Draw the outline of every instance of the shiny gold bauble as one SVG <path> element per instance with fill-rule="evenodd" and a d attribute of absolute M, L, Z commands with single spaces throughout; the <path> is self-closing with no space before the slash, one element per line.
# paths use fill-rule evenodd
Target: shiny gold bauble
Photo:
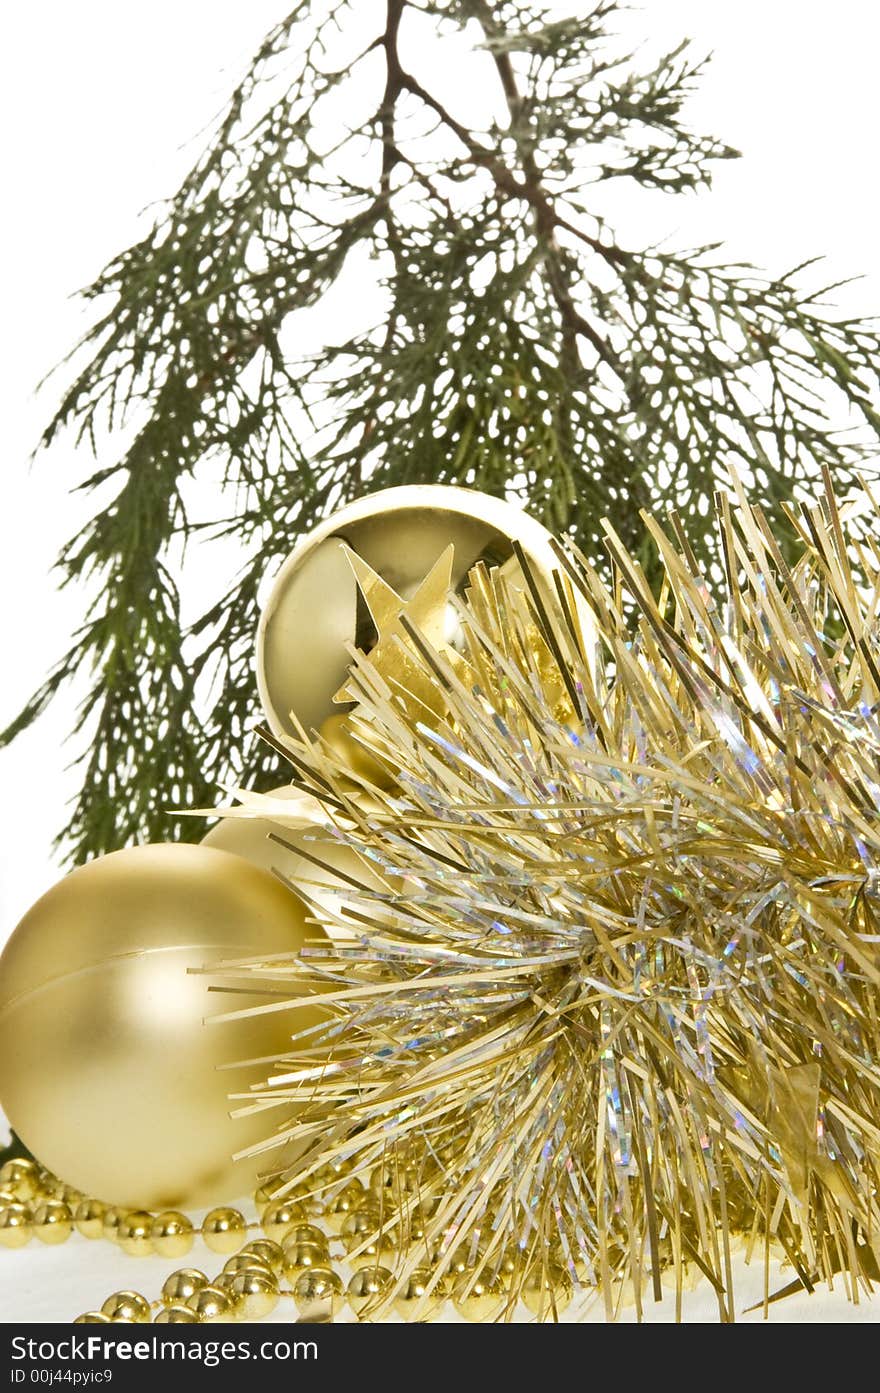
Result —
<path fill-rule="evenodd" d="M 32 1217 L 32 1229 L 35 1236 L 41 1241 L 49 1245 L 63 1244 L 70 1237 L 73 1229 L 73 1215 L 68 1205 L 64 1201 L 50 1200 L 39 1205 L 34 1209 Z"/>
<path fill-rule="evenodd" d="M 329 1255 L 326 1243 L 299 1242 L 294 1244 L 286 1243 L 284 1249 L 284 1257 L 283 1270 L 286 1276 L 293 1278 L 300 1272 L 311 1267 L 322 1267 L 327 1265 Z"/>
<path fill-rule="evenodd" d="M 327 1246 L 327 1237 L 322 1229 L 312 1224 L 304 1223 L 295 1226 L 285 1237 L 282 1247 L 282 1253 L 286 1254 L 288 1248 L 301 1243 L 314 1244 L 320 1246 Z"/>
<path fill-rule="evenodd" d="M 40 1187 L 40 1174 L 38 1165 L 29 1158 L 20 1157 L 7 1160 L 0 1168 L 0 1188 L 11 1190 L 19 1202 L 24 1202 L 34 1197 Z"/>
<path fill-rule="evenodd" d="M 113 1294 L 104 1301 L 101 1311 L 113 1321 L 136 1323 L 146 1323 L 150 1321 L 151 1315 L 151 1309 L 149 1301 L 139 1293 L 127 1289 Z"/>
<path fill-rule="evenodd" d="M 304 1208 L 299 1202 L 286 1199 L 271 1201 L 262 1213 L 261 1224 L 267 1238 L 280 1244 L 294 1226 L 304 1221 L 307 1217 Z"/>
<path fill-rule="evenodd" d="M 192 1248 L 194 1240 L 194 1229 L 191 1220 L 181 1213 L 174 1211 L 165 1211 L 153 1218 L 151 1228 L 151 1238 L 154 1251 L 161 1256 L 176 1258 L 184 1256 Z"/>
<path fill-rule="evenodd" d="M 236 1318 L 245 1321 L 257 1321 L 262 1319 L 273 1311 L 279 1300 L 279 1291 L 277 1281 L 270 1272 L 251 1269 L 235 1273 L 231 1285 L 230 1299 Z"/>
<path fill-rule="evenodd" d="M 207 1247 L 216 1253 L 234 1253 L 241 1247 L 247 1232 L 247 1224 L 241 1212 L 233 1208 L 219 1207 L 212 1210 L 205 1216 L 201 1226 L 201 1235 Z"/>
<path fill-rule="evenodd" d="M 434 1273 L 430 1268 L 424 1267 L 413 1270 L 394 1299 L 395 1308 L 403 1317 L 408 1319 L 415 1315 L 422 1319 L 430 1318 L 439 1308 L 446 1295 L 447 1288 L 444 1280 L 434 1281 Z"/>
<path fill-rule="evenodd" d="M 127 1210 L 118 1206 L 104 1206 L 104 1212 L 102 1222 L 102 1235 L 107 1241 L 114 1242 L 118 1241 L 118 1232 L 120 1226 L 127 1216 Z"/>
<path fill-rule="evenodd" d="M 453 1303 L 459 1314 L 466 1320 L 476 1322 L 488 1320 L 498 1313 L 507 1293 L 503 1281 L 490 1272 L 485 1271 L 476 1277 L 462 1277 L 453 1289 Z"/>
<path fill-rule="evenodd" d="M 369 890 L 381 891 L 388 887 L 372 869 L 368 861 L 329 830 L 327 817 L 317 800 L 286 785 L 271 791 L 267 796 L 284 800 L 289 805 L 291 817 L 297 819 L 301 825 L 294 826 L 268 818 L 233 816 L 222 817 L 203 839 L 202 845 L 233 853 L 266 870 L 279 872 L 316 907 L 337 911 L 345 901 L 344 889 L 349 885 L 335 871 Z M 269 834 L 280 836 L 288 845 L 280 845 Z M 312 857 L 325 864 L 317 865 Z"/>
<path fill-rule="evenodd" d="M 317 1019 L 311 1006 L 222 1024 L 204 1024 L 204 1018 L 255 1004 L 251 993 L 210 993 L 210 977 L 187 972 L 227 960 L 258 959 L 283 952 L 293 953 L 319 930 L 306 926 L 302 903 L 267 873 L 236 856 L 211 848 L 183 844 L 146 846 L 110 854 L 78 868 L 41 898 L 20 923 L 0 957 L 0 1101 L 14 1129 L 57 1175 L 112 1204 L 155 1210 L 226 1198 L 245 1192 L 255 1179 L 256 1163 L 231 1164 L 232 1154 L 265 1136 L 265 1118 L 230 1119 L 230 1097 L 265 1076 L 265 1065 L 223 1071 L 218 1066 L 283 1053 L 292 1033 Z"/>
<path fill-rule="evenodd" d="M 201 1321 L 210 1323 L 229 1319 L 232 1314 L 232 1303 L 229 1296 L 221 1289 L 210 1283 L 199 1290 L 186 1302 Z"/>
<path fill-rule="evenodd" d="M 275 1273 L 280 1272 L 283 1265 L 283 1250 L 281 1245 L 270 1239 L 257 1239 L 249 1242 L 240 1250 L 241 1256 L 253 1257 L 263 1262 Z"/>
<path fill-rule="evenodd" d="M 132 1210 L 121 1219 L 117 1228 L 116 1239 L 123 1251 L 130 1256 L 139 1257 L 149 1256 L 153 1251 L 151 1232 L 153 1220 L 150 1214 L 142 1210 Z"/>
<path fill-rule="evenodd" d="M 93 1323 L 112 1323 L 111 1318 L 102 1312 L 96 1311 L 88 1311 L 76 1317 L 72 1323 L 76 1324 Z M 159 1315 L 156 1320 L 160 1320 Z"/>
<path fill-rule="evenodd" d="M 573 1295 L 573 1284 L 568 1272 L 562 1267 L 537 1264 L 526 1273 L 520 1292 L 523 1301 L 529 1311 L 541 1318 L 550 1319 L 561 1313 L 570 1305 Z"/>
<path fill-rule="evenodd" d="M 154 1323 L 176 1323 L 199 1324 L 199 1316 L 189 1307 L 178 1302 L 167 1306 L 156 1315 Z M 84 1320 L 85 1316 L 79 1319 Z"/>
<path fill-rule="evenodd" d="M 33 1234 L 30 1212 L 27 1207 L 19 1203 L 5 1205 L 0 1211 L 0 1245 L 9 1248 L 16 1248 L 25 1246 L 30 1240 Z"/>
<path fill-rule="evenodd" d="M 92 1240 L 104 1238 L 104 1220 L 106 1207 L 102 1202 L 92 1199 L 84 1199 L 78 1205 L 74 1213 L 74 1221 L 77 1231 L 84 1237 Z"/>
<path fill-rule="evenodd" d="M 354 1177 L 327 1202 L 324 1217 L 325 1222 L 331 1230 L 339 1232 L 349 1216 L 368 1202 L 367 1192 L 359 1180 Z"/>
<path fill-rule="evenodd" d="M 376 1308 L 390 1289 L 393 1281 L 392 1273 L 384 1267 L 371 1265 L 360 1269 L 353 1274 L 348 1284 L 346 1295 L 350 1306 L 357 1315 L 368 1315 L 371 1310 Z"/>
<path fill-rule="evenodd" d="M 167 1303 L 176 1303 L 185 1304 L 199 1291 L 208 1285 L 208 1279 L 205 1273 L 197 1269 L 191 1268 L 184 1268 L 173 1271 L 165 1281 L 162 1288 L 162 1299 Z"/>
<path fill-rule="evenodd" d="M 521 544 L 539 585 L 548 596 L 553 592 L 552 571 L 558 568 L 547 529 L 514 505 L 474 490 L 438 485 L 419 485 L 382 490 L 343 507 L 298 543 L 278 574 L 262 614 L 257 639 L 257 677 L 262 704 L 272 730 L 281 738 L 297 734 L 291 711 L 306 730 L 319 729 L 327 718 L 341 713 L 333 698 L 345 681 L 350 661 L 348 644 L 370 651 L 376 634 L 359 594 L 358 586 L 344 549 L 346 545 L 371 566 L 400 597 L 407 601 L 450 543 L 455 546 L 452 586 L 462 586 L 471 568 L 480 560 L 521 573 L 514 556 L 513 541 Z M 456 622 L 450 609 L 447 639 L 454 641 Z"/>
<path fill-rule="evenodd" d="M 338 1314 L 344 1300 L 344 1289 L 340 1277 L 328 1267 L 306 1269 L 297 1277 L 293 1287 L 293 1295 L 298 1310 L 305 1320 L 331 1318 Z"/>

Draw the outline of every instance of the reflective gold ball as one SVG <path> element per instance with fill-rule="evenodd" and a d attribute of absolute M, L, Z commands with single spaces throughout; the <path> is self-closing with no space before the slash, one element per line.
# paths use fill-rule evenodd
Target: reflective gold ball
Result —
<path fill-rule="evenodd" d="M 18 1157 L 7 1160 L 0 1168 L 0 1187 L 13 1191 L 18 1201 L 23 1202 L 33 1198 L 38 1193 L 40 1176 L 37 1164 L 29 1158 Z"/>
<path fill-rule="evenodd" d="M 259 1321 L 272 1312 L 279 1302 L 278 1284 L 274 1276 L 268 1272 L 252 1269 L 235 1273 L 231 1283 L 230 1301 L 237 1319 L 245 1321 Z"/>
<path fill-rule="evenodd" d="M 71 1235 L 73 1226 L 73 1216 L 69 1206 L 63 1201 L 50 1200 L 38 1205 L 33 1211 L 32 1220 L 33 1233 L 39 1240 L 49 1245 L 63 1244 Z"/>
<path fill-rule="evenodd" d="M 227 1207 L 218 1207 L 210 1211 L 201 1223 L 201 1235 L 207 1247 L 216 1253 L 233 1253 L 238 1251 L 244 1241 L 247 1231 L 246 1220 L 239 1210 Z"/>
<path fill-rule="evenodd" d="M 121 1219 L 117 1228 L 116 1238 L 122 1250 L 130 1256 L 139 1257 L 149 1256 L 153 1251 L 151 1234 L 153 1220 L 150 1214 L 142 1210 L 131 1210 Z"/>
<path fill-rule="evenodd" d="M 208 1279 L 205 1273 L 196 1268 L 183 1268 L 172 1272 L 164 1282 L 161 1294 L 164 1302 L 172 1304 L 185 1304 L 199 1291 L 208 1285 Z"/>
<path fill-rule="evenodd" d="M 289 807 L 290 824 L 272 819 L 234 816 L 223 817 L 205 836 L 202 845 L 233 853 L 268 871 L 277 870 L 318 909 L 338 910 L 346 899 L 342 891 L 347 883 L 334 874 L 335 870 L 370 890 L 382 891 L 387 888 L 366 859 L 329 831 L 327 817 L 317 800 L 286 785 L 272 790 L 268 796 L 284 801 Z M 282 837 L 289 846 L 283 846 L 271 839 L 270 833 Z M 318 866 L 312 858 L 324 863 Z"/>
<path fill-rule="evenodd" d="M 253 1257 L 264 1263 L 274 1272 L 280 1272 L 283 1264 L 284 1253 L 281 1245 L 269 1239 L 250 1240 L 240 1251 L 241 1257 Z"/>
<path fill-rule="evenodd" d="M 154 1323 L 186 1323 L 195 1324 L 199 1323 L 199 1316 L 190 1307 L 176 1303 L 168 1306 L 156 1314 Z"/>
<path fill-rule="evenodd" d="M 280 1199 L 271 1202 L 264 1210 L 261 1216 L 261 1225 L 267 1238 L 280 1244 L 294 1226 L 304 1221 L 307 1217 L 303 1206 L 297 1201 L 286 1199 Z"/>
<path fill-rule="evenodd" d="M 81 1200 L 76 1209 L 74 1215 L 75 1227 L 82 1236 L 92 1240 L 104 1238 L 104 1220 L 106 1207 L 102 1202 L 92 1199 Z"/>
<path fill-rule="evenodd" d="M 25 1246 L 33 1235 L 30 1210 L 25 1206 L 19 1203 L 13 1203 L 4 1206 L 0 1211 L 0 1245 L 9 1248 L 16 1248 Z"/>
<path fill-rule="evenodd" d="M 328 1268 L 309 1268 L 302 1271 L 293 1284 L 293 1295 L 298 1310 L 305 1320 L 311 1320 L 332 1318 L 340 1312 L 344 1297 L 343 1283 L 337 1274 Z"/>
<path fill-rule="evenodd" d="M 223 1321 L 231 1318 L 232 1313 L 230 1297 L 222 1289 L 210 1284 L 202 1288 L 189 1299 L 187 1303 L 198 1317 L 200 1321 L 209 1322 Z"/>
<path fill-rule="evenodd" d="M 391 1287 L 393 1280 L 392 1273 L 384 1267 L 371 1265 L 358 1270 L 352 1275 L 347 1288 L 347 1298 L 352 1310 L 359 1316 L 368 1317 L 371 1311 L 377 1309 Z"/>
<path fill-rule="evenodd" d="M 439 485 L 419 485 L 381 490 L 342 508 L 300 541 L 280 570 L 262 614 L 257 638 L 257 677 L 262 704 L 272 730 L 281 738 L 297 733 L 291 711 L 307 730 L 319 729 L 328 717 L 341 713 L 333 698 L 344 682 L 350 661 L 347 644 L 369 651 L 375 641 L 375 629 L 359 597 L 358 586 L 344 550 L 346 544 L 365 561 L 406 601 L 451 542 L 455 546 L 452 585 L 462 587 L 471 568 L 479 561 L 519 571 L 512 542 L 520 542 L 538 582 L 548 595 L 553 591 L 552 571 L 558 568 L 548 530 L 513 504 L 473 490 Z M 448 638 L 453 642 L 457 623 L 449 609 Z"/>
<path fill-rule="evenodd" d="M 151 1308 L 150 1303 L 145 1297 L 138 1293 L 130 1290 L 123 1290 L 113 1294 L 104 1301 L 101 1311 L 112 1320 L 120 1322 L 137 1323 L 146 1323 L 150 1321 L 151 1315 Z"/>
<path fill-rule="evenodd" d="M 394 1299 L 395 1308 L 406 1320 L 415 1317 L 421 1320 L 429 1319 L 436 1315 L 447 1294 L 446 1281 L 442 1278 L 436 1281 L 434 1272 L 428 1267 L 414 1269 Z"/>
<path fill-rule="evenodd" d="M 175 1211 L 164 1211 L 153 1218 L 151 1228 L 151 1238 L 154 1251 L 161 1256 L 175 1258 L 183 1256 L 192 1248 L 194 1240 L 194 1230 L 192 1222 L 187 1216 Z"/>
<path fill-rule="evenodd" d="M 306 925 L 302 902 L 265 871 L 221 850 L 184 844 L 145 846 L 109 854 L 74 871 L 39 900 L 18 926 L 0 957 L 0 1101 L 16 1133 L 57 1175 L 111 1204 L 154 1210 L 214 1201 L 246 1192 L 256 1177 L 256 1163 L 232 1164 L 232 1154 L 264 1136 L 265 1118 L 231 1119 L 229 1095 L 264 1077 L 265 1065 L 221 1071 L 221 1065 L 283 1053 L 293 1032 L 317 1019 L 312 1006 L 221 1024 L 204 1024 L 205 1018 L 251 1005 L 256 999 L 243 988 L 221 996 L 209 991 L 211 977 L 186 971 L 223 962 L 294 952 L 318 930 Z"/>

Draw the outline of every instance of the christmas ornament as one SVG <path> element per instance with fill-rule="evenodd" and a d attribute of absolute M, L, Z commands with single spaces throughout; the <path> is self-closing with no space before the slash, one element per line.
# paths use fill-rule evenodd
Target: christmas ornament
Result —
<path fill-rule="evenodd" d="M 332 699 L 346 679 L 352 645 L 368 651 L 375 640 L 375 626 L 361 595 L 347 550 L 365 561 L 406 602 L 450 544 L 454 545 L 451 587 L 458 588 L 479 559 L 523 581 L 514 547 L 525 551 L 538 589 L 549 599 L 555 592 L 552 576 L 558 565 L 547 529 L 512 504 L 470 489 L 425 485 L 394 488 L 375 493 L 343 507 L 298 544 L 277 576 L 261 617 L 257 642 L 257 675 L 261 701 L 272 731 L 281 739 L 319 728 L 330 718 L 329 737 L 345 740 L 349 733 L 337 729 L 341 713 Z M 457 620 L 444 592 L 440 603 L 441 626 L 449 643 L 457 642 Z"/>
<path fill-rule="evenodd" d="M 880 1025 L 875 1005 L 880 981 L 880 727 L 875 716 L 880 698 L 880 508 L 868 492 L 841 510 L 829 486 L 823 500 L 792 515 L 803 545 L 797 566 L 787 565 L 760 510 L 722 497 L 717 522 L 725 578 L 713 585 L 697 570 L 685 536 L 644 520 L 665 571 L 657 594 L 610 527 L 611 588 L 585 559 L 570 556 L 553 603 L 498 569 L 475 568 L 467 595 L 449 598 L 456 623 L 455 660 L 415 627 L 399 626 L 394 644 L 356 655 L 343 685 L 357 705 L 358 739 L 381 759 L 398 752 L 394 793 L 369 790 L 383 810 L 349 838 L 402 885 L 389 920 L 371 922 L 370 897 L 362 897 L 359 941 L 271 968 L 273 989 L 327 989 L 336 1032 L 359 1042 L 356 1057 L 320 1062 L 321 1031 L 304 1051 L 295 1046 L 259 1095 L 293 1114 L 273 1135 L 304 1146 L 286 1178 L 302 1187 L 336 1156 L 365 1181 L 378 1166 L 400 1175 L 382 1215 L 346 1215 L 341 1225 L 352 1250 L 378 1255 L 389 1238 L 402 1254 L 379 1304 L 421 1319 L 445 1287 L 465 1315 L 509 1315 L 517 1301 L 547 1320 L 576 1292 L 599 1292 L 611 1317 L 622 1299 L 658 1299 L 668 1276 L 680 1295 L 695 1267 L 713 1286 L 721 1320 L 733 1320 L 732 1255 L 737 1243 L 782 1250 L 797 1282 L 807 1286 L 842 1269 L 853 1294 L 877 1269 L 880 1178 Z M 299 776 L 334 792 L 350 774 L 325 741 L 287 736 Z M 417 703 L 397 679 L 403 662 L 422 682 Z M 359 581 L 364 608 L 373 581 Z"/>
<path fill-rule="evenodd" d="M 370 861 L 339 835 L 326 809 L 313 797 L 285 784 L 260 798 L 266 816 L 255 816 L 253 798 L 246 813 L 235 807 L 218 810 L 224 814 L 202 840 L 202 845 L 232 853 L 277 874 L 305 900 L 311 910 L 326 928 L 335 923 L 348 905 L 347 886 L 388 894 L 392 887 L 371 868 Z M 361 809 L 368 814 L 368 805 Z"/>
<path fill-rule="evenodd" d="M 240 1194 L 257 1171 L 254 1161 L 233 1166 L 231 1157 L 263 1133 L 266 1118 L 230 1119 L 229 1094 L 246 1090 L 266 1066 L 223 1069 L 234 1061 L 264 1059 L 285 1051 L 291 1034 L 318 1019 L 312 1004 L 223 1026 L 202 1023 L 222 1009 L 255 1001 L 232 982 L 233 998 L 210 991 L 211 977 L 187 971 L 226 961 L 264 959 L 297 951 L 308 935 L 320 938 L 320 929 L 306 928 L 302 903 L 267 873 L 226 852 L 189 845 L 155 845 L 117 852 L 78 868 L 41 898 L 20 923 L 0 956 L 0 1099 L 12 1126 L 30 1148 L 67 1181 L 114 1204 L 155 1209 Z M 126 1237 L 135 1246 L 144 1236 L 133 1230 Z"/>

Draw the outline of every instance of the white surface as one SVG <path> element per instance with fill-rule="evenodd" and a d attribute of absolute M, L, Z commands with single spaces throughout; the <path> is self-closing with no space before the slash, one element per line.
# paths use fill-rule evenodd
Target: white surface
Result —
<path fill-rule="evenodd" d="M 51 1248 L 34 1243 L 17 1251 L 0 1250 L 0 1318 L 4 1321 L 70 1321 L 83 1311 L 98 1308 L 113 1291 L 132 1288 L 154 1301 L 166 1276 L 178 1266 L 195 1266 L 213 1277 L 222 1269 L 224 1258 L 205 1249 L 198 1239 L 188 1257 L 177 1261 L 128 1257 L 110 1243 L 84 1240 L 75 1234 L 65 1245 Z M 768 1320 L 772 1323 L 875 1323 L 880 1317 L 880 1304 L 875 1297 L 855 1305 L 848 1301 L 841 1282 L 840 1288 L 787 1298 L 769 1307 Z M 737 1322 L 763 1323 L 763 1310 L 747 1312 L 746 1307 L 762 1300 L 763 1288 L 760 1261 L 747 1268 L 738 1264 L 735 1273 Z M 717 1305 L 709 1283 L 703 1283 L 696 1291 L 683 1295 L 683 1319 L 688 1323 L 718 1323 Z M 674 1304 L 670 1295 L 658 1306 L 647 1296 L 642 1317 L 646 1323 L 669 1323 L 675 1320 Z M 601 1304 L 594 1301 L 587 1306 L 575 1302 L 564 1315 L 564 1320 L 603 1324 L 605 1317 Z M 289 1323 L 297 1317 L 293 1299 L 284 1298 L 266 1323 Z M 619 1323 L 631 1323 L 636 1319 L 634 1307 L 628 1306 L 619 1313 Z M 457 1322 L 460 1318 L 449 1303 L 441 1314 L 444 1321 Z M 791 1273 L 778 1273 L 771 1292 L 791 1281 Z M 351 1321 L 355 1318 L 346 1304 L 338 1320 Z M 534 1319 L 523 1306 L 517 1316 L 524 1321 Z M 395 1312 L 388 1321 L 399 1320 Z"/>
<path fill-rule="evenodd" d="M 215 113 L 266 29 L 289 8 L 283 0 L 153 0 L 148 16 L 115 0 L 43 0 L 42 4 L 4 6 L 0 47 L 0 123 L 4 132 L 4 216 L 0 224 L 0 258 L 4 267 L 4 333 L 0 336 L 4 485 L 0 517 L 0 725 L 11 717 L 64 647 L 85 606 L 82 593 L 58 593 L 49 569 L 61 543 L 87 514 L 88 502 L 66 492 L 91 466 L 67 439 L 28 472 L 26 458 L 54 403 L 51 386 L 37 404 L 32 389 L 84 328 L 83 308 L 66 298 L 143 229 L 139 209 L 174 190 L 199 146 L 191 139 Z M 867 313 L 880 306 L 880 245 L 877 240 L 876 69 L 880 11 L 861 0 L 754 0 L 708 5 L 702 0 L 652 0 L 632 20 L 633 32 L 669 46 L 688 33 L 716 58 L 690 108 L 692 124 L 722 136 L 744 152 L 745 159 L 718 167 L 712 194 L 677 200 L 621 192 L 609 211 L 628 238 L 647 241 L 669 234 L 678 246 L 727 238 L 732 252 L 779 270 L 815 253 L 828 253 L 829 265 L 817 273 L 824 281 L 865 271 L 867 279 L 839 293 L 848 312 Z M 63 739 L 72 724 L 73 693 L 67 693 L 36 728 L 0 757 L 4 793 L 0 829 L 0 944 L 30 903 L 58 877 L 52 842 L 77 783 Z M 128 1259 L 110 1246 L 74 1239 L 60 1249 L 0 1250 L 0 1316 L 5 1319 L 70 1318 L 121 1285 L 155 1293 L 172 1264 Z M 876 1320 L 875 1306 L 850 1307 L 842 1294 L 792 1299 L 770 1310 L 774 1320 Z M 689 1319 L 715 1319 L 713 1301 L 703 1292 L 688 1302 Z M 741 1306 L 760 1295 L 760 1274 L 752 1271 L 743 1285 Z M 324 327 L 333 336 L 339 327 L 334 314 Z"/>

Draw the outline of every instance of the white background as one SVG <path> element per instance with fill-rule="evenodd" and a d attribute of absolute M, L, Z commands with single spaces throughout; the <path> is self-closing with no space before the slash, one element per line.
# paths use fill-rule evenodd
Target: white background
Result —
<path fill-rule="evenodd" d="M 67 494 L 91 462 L 66 440 L 28 469 L 28 455 L 54 403 L 51 386 L 38 402 L 33 388 L 85 328 L 84 310 L 68 297 L 145 228 L 145 205 L 173 192 L 199 148 L 197 134 L 216 112 L 267 28 L 285 12 L 281 0 L 153 0 L 146 9 L 108 0 L 46 0 L 4 8 L 0 46 L 0 129 L 3 133 L 0 236 L 3 308 L 0 356 L 3 449 L 0 519 L 0 725 L 11 717 L 64 647 L 82 611 L 83 594 L 57 592 L 50 568 L 60 544 L 83 518 L 86 504 Z M 700 51 L 715 50 L 714 64 L 691 108 L 693 125 L 713 131 L 744 152 L 743 160 L 719 166 L 713 192 L 671 202 L 661 197 L 621 209 L 631 238 L 648 241 L 672 232 L 681 245 L 726 238 L 733 253 L 778 271 L 814 253 L 828 254 L 828 279 L 863 272 L 865 278 L 842 293 L 840 303 L 857 314 L 880 310 L 880 242 L 877 235 L 876 65 L 880 16 L 865 0 L 738 0 L 737 4 L 688 0 L 649 0 L 634 25 L 655 43 L 692 35 Z M 69 693 L 10 751 L 0 754 L 0 944 L 32 901 L 58 876 L 51 845 L 75 786 L 64 737 L 72 722 L 73 694 Z M 48 1274 L 49 1251 L 27 1255 L 33 1282 Z M 49 1292 L 28 1311 L 45 1316 L 61 1309 Z M 78 1284 L 79 1261 L 65 1250 L 66 1279 Z"/>

